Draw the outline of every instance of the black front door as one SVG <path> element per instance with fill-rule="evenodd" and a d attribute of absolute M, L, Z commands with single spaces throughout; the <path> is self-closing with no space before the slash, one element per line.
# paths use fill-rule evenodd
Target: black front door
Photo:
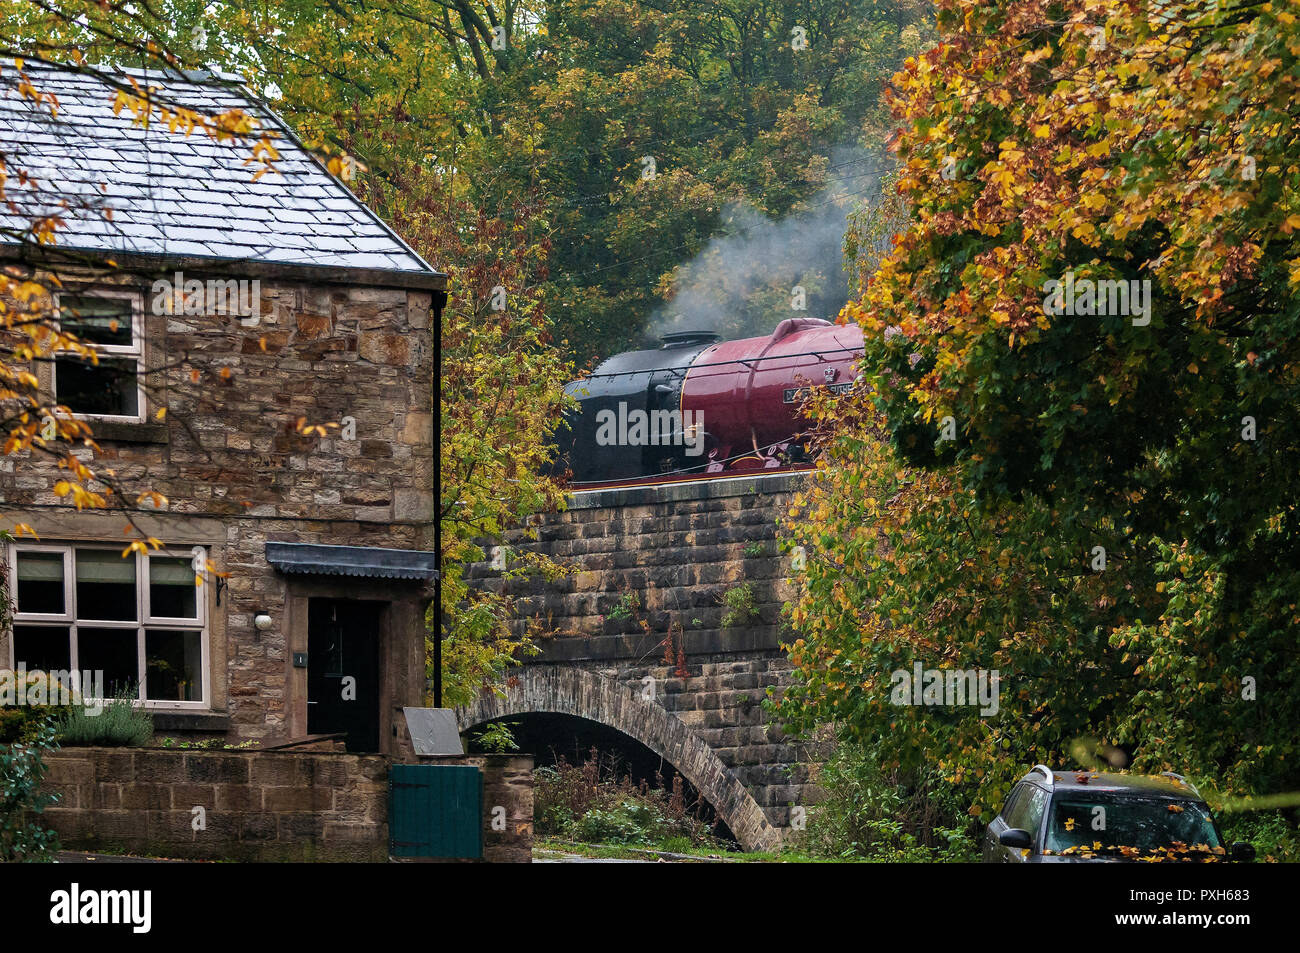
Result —
<path fill-rule="evenodd" d="M 309 603 L 308 636 L 308 734 L 346 733 L 347 751 L 374 752 L 379 751 L 379 636 L 381 603 L 352 600 L 310 598 Z"/>

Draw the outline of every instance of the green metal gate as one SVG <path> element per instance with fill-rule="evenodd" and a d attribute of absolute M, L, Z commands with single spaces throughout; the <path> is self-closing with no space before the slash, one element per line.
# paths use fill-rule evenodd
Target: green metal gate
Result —
<path fill-rule="evenodd" d="M 390 767 L 390 854 L 394 857 L 421 858 L 482 858 L 481 774 L 479 767 L 457 765 L 397 764 Z"/>

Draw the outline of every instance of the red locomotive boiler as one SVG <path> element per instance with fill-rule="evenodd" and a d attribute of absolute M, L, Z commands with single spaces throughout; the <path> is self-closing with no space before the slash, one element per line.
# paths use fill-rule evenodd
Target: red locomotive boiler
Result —
<path fill-rule="evenodd" d="M 572 469 L 572 483 L 586 485 L 686 479 L 786 468 L 806 463 L 798 438 L 805 426 L 798 407 L 807 386 L 847 390 L 855 380 L 862 349 L 862 331 L 856 324 L 841 326 L 814 317 L 783 320 L 770 335 L 722 342 L 712 333 L 678 332 L 664 336 L 661 348 L 620 353 L 604 361 L 589 377 L 572 383 L 565 389 L 579 401 L 579 410 L 570 416 L 558 437 L 562 458 L 559 467 Z"/>

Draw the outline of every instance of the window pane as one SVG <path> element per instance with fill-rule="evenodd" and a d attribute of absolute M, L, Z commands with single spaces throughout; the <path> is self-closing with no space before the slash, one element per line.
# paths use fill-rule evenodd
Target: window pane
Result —
<path fill-rule="evenodd" d="M 15 625 L 13 629 L 15 668 L 25 666 L 28 671 L 66 671 L 71 669 L 69 627 L 58 627 Z"/>
<path fill-rule="evenodd" d="M 153 617 L 197 619 L 198 593 L 195 574 L 187 558 L 151 557 L 149 561 L 150 583 L 150 612 Z"/>
<path fill-rule="evenodd" d="M 56 399 L 74 413 L 92 415 L 139 416 L 139 399 L 137 379 L 137 364 L 135 359 L 101 358 L 96 366 L 79 358 L 61 357 L 56 360 Z"/>
<path fill-rule="evenodd" d="M 116 697 L 124 692 L 134 697 L 139 683 L 137 629 L 116 629 L 94 628 L 79 625 L 77 631 L 79 668 L 93 673 L 104 672 L 104 697 Z"/>
<path fill-rule="evenodd" d="M 135 582 L 136 562 L 134 553 L 124 558 L 118 551 L 77 549 L 75 555 L 77 619 L 137 620 L 137 598 Z"/>
<path fill-rule="evenodd" d="M 132 309 L 131 300 L 119 298 L 101 298 L 61 295 L 59 302 L 61 328 L 86 342 L 103 345 L 133 346 Z"/>
<path fill-rule="evenodd" d="M 146 631 L 147 698 L 151 700 L 201 701 L 203 696 L 201 644 L 201 634 L 197 631 L 159 630 L 151 629 Z"/>
<path fill-rule="evenodd" d="M 19 552 L 17 558 L 17 608 L 18 612 L 57 614 L 65 612 L 64 600 L 63 557 L 58 553 Z"/>

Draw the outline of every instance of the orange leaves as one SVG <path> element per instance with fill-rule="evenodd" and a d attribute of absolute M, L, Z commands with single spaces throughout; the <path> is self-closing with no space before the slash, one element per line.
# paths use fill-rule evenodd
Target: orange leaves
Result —
<path fill-rule="evenodd" d="M 300 416 L 294 421 L 293 428 L 294 432 L 304 436 L 313 436 L 326 437 L 328 432 L 325 426 L 320 424 L 312 424 L 308 422 L 306 417 Z"/>

